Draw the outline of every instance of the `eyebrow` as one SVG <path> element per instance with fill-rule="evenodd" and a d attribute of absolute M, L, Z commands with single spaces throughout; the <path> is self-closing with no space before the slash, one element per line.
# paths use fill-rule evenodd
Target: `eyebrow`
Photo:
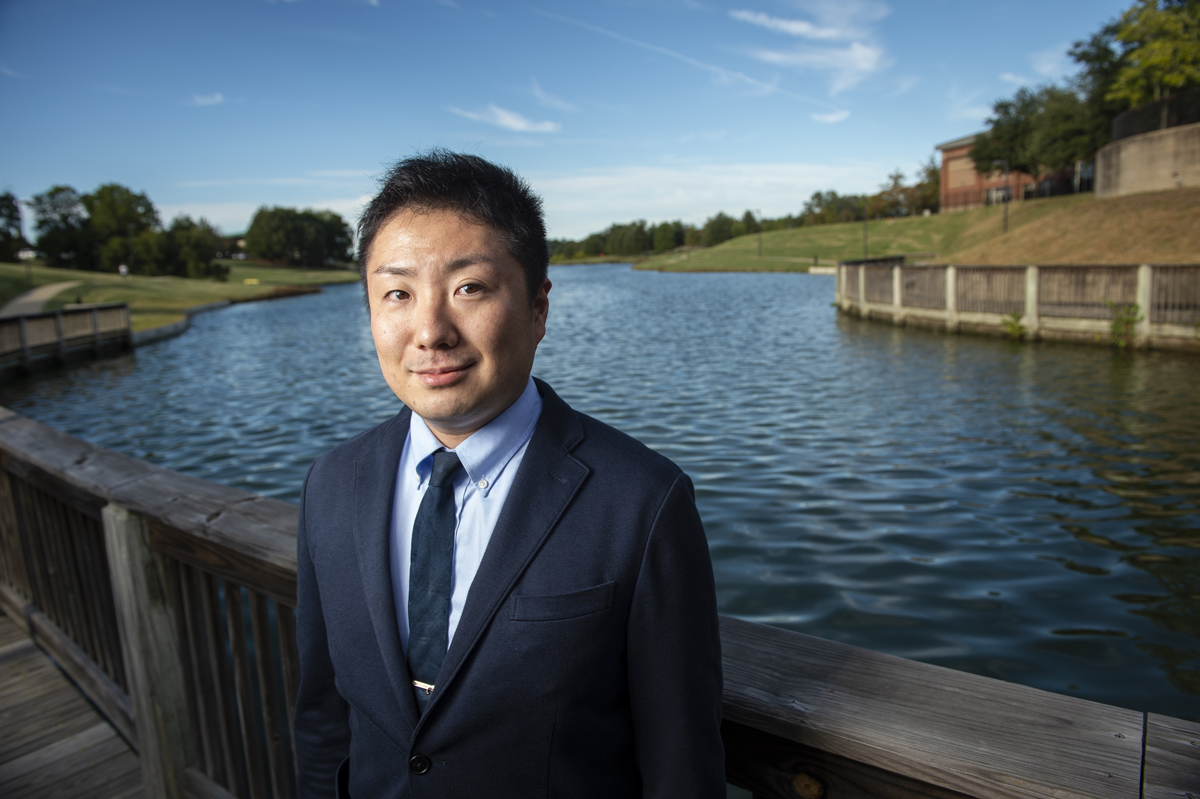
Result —
<path fill-rule="evenodd" d="M 495 263 L 494 259 L 484 254 L 471 254 L 456 259 L 448 263 L 443 267 L 443 271 L 451 272 L 480 263 Z M 383 275 L 391 275 L 405 277 L 411 277 L 415 274 L 413 268 L 390 263 L 384 263 L 372 270 L 372 274 Z"/>

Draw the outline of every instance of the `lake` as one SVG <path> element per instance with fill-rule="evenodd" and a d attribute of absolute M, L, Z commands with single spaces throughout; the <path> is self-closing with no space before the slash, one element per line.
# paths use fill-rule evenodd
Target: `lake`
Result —
<path fill-rule="evenodd" d="M 693 478 L 713 557 L 721 612 L 880 651 L 1129 708 L 1200 719 L 1200 357 L 946 335 L 841 317 L 833 309 L 834 277 L 793 274 L 665 274 L 600 265 L 551 268 L 550 321 L 533 370 L 573 406 L 617 427 L 676 461 Z M 343 285 L 301 298 L 239 305 L 197 316 L 185 336 L 114 358 L 8 382 L 0 390 L 0 403 L 77 437 L 199 477 L 295 502 L 308 465 L 322 451 L 395 413 L 400 407 L 380 375 L 357 285 Z"/>

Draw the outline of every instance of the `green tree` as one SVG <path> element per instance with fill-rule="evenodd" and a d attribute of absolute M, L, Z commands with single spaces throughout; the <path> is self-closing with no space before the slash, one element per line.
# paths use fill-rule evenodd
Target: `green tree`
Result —
<path fill-rule="evenodd" d="M 173 220 L 169 229 L 163 233 L 164 245 L 164 261 L 171 274 L 200 279 L 212 278 L 223 281 L 227 279 L 229 267 L 213 263 L 222 245 L 221 235 L 205 220 L 194 221 L 186 215 L 180 215 Z"/>
<path fill-rule="evenodd" d="M 245 250 L 255 258 L 292 265 L 320 268 L 351 260 L 350 249 L 352 235 L 349 227 L 339 214 L 329 211 L 296 210 L 291 208 L 263 206 L 256 211 L 245 237 Z"/>
<path fill-rule="evenodd" d="M 715 216 L 709 218 L 702 227 L 701 242 L 704 246 L 713 246 L 721 243 L 733 237 L 733 228 L 734 222 L 733 218 L 719 211 Z"/>
<path fill-rule="evenodd" d="M 912 189 L 912 210 L 913 214 L 922 213 L 926 208 L 936 213 L 940 208 L 940 182 L 941 170 L 935 156 L 931 155 L 929 159 L 920 169 L 918 174 L 919 180 Z"/>
<path fill-rule="evenodd" d="M 655 228 L 653 240 L 653 245 L 655 253 L 661 253 L 672 249 L 677 246 L 676 241 L 675 230 L 671 223 L 667 222 L 662 222 Z"/>
<path fill-rule="evenodd" d="M 94 191 L 81 197 L 81 201 L 88 214 L 91 228 L 97 240 L 103 243 L 117 236 L 126 237 L 139 234 L 147 230 L 157 230 L 160 226 L 160 221 L 156 210 L 147 196 L 116 183 L 102 184 Z"/>
<path fill-rule="evenodd" d="M 1156 0 L 1140 0 L 1123 14 L 1116 32 L 1116 38 L 1123 45 L 1126 58 L 1107 94 L 1109 99 L 1126 101 L 1130 107 L 1161 99 L 1180 89 L 1200 85 L 1200 2 L 1160 2 Z"/>
<path fill-rule="evenodd" d="M 18 253 L 26 244 L 23 235 L 19 200 L 10 192 L 0 193 L 0 261 L 16 261 Z"/>
<path fill-rule="evenodd" d="M 34 196 L 30 204 L 34 213 L 34 226 L 37 233 L 36 245 L 50 266 L 86 269 L 94 268 L 93 240 L 85 209 L 78 193 L 71 186 L 55 185 L 45 192 Z"/>
<path fill-rule="evenodd" d="M 1041 111 L 1035 118 L 1031 133 L 1030 146 L 1033 158 L 1047 171 L 1054 172 L 1070 168 L 1079 160 L 1090 160 L 1102 143 L 1098 137 L 1091 110 L 1086 102 L 1073 90 L 1049 85 L 1040 91 Z"/>
<path fill-rule="evenodd" d="M 760 228 L 760 223 L 756 216 L 752 210 L 747 209 L 744 213 L 741 221 L 743 228 L 745 234 L 753 234 L 759 232 Z"/>
<path fill-rule="evenodd" d="M 1041 90 L 1020 87 L 1011 99 L 999 99 L 993 106 L 993 115 L 986 120 L 991 129 L 977 138 L 969 153 L 977 171 L 986 174 L 998 168 L 997 161 L 1007 161 L 1010 170 L 1023 172 L 1033 177 L 1036 182 L 1041 172 L 1039 160 L 1034 149 L 1034 133 L 1035 118 L 1041 113 L 1043 99 Z"/>
<path fill-rule="evenodd" d="M 1071 86 L 1081 98 L 1087 109 L 1087 124 L 1091 141 L 1090 147 L 1093 153 L 1111 140 L 1112 120 L 1127 107 L 1126 101 L 1108 97 L 1118 75 L 1129 59 L 1115 47 L 1119 23 L 1109 22 L 1087 40 L 1077 41 L 1068 53 L 1081 68 L 1071 82 Z"/>

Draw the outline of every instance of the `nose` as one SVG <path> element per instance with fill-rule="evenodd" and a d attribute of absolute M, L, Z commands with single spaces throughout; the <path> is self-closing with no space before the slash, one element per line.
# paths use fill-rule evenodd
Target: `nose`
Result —
<path fill-rule="evenodd" d="M 443 298 L 429 298 L 418 304 L 414 341 L 421 349 L 446 349 L 454 347 L 458 341 L 458 336 L 449 305 Z"/>

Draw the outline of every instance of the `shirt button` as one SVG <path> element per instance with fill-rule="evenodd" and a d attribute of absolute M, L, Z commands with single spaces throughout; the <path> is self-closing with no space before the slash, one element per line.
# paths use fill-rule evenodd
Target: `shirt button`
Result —
<path fill-rule="evenodd" d="M 426 756 L 417 754 L 411 757 L 409 761 L 409 765 L 410 769 L 413 773 L 418 775 L 427 773 L 430 769 L 431 763 L 430 759 Z"/>
<path fill-rule="evenodd" d="M 488 482 L 485 478 L 478 481 L 477 486 L 480 489 L 486 489 L 488 486 Z"/>

